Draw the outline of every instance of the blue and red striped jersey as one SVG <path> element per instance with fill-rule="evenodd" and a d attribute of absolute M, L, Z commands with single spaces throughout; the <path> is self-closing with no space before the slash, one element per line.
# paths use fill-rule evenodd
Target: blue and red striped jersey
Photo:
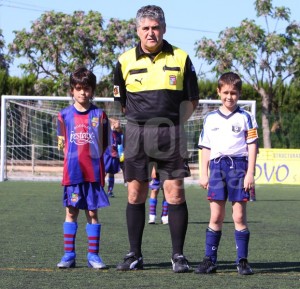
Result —
<path fill-rule="evenodd" d="M 72 105 L 61 110 L 58 115 L 57 126 L 57 136 L 64 139 L 64 163 L 62 184 L 67 185 L 76 184 L 84 182 L 100 182 L 101 186 L 105 186 L 105 172 L 103 158 L 103 154 L 108 144 L 108 119 L 106 113 L 101 109 L 92 104 L 86 112 L 80 112 Z"/>

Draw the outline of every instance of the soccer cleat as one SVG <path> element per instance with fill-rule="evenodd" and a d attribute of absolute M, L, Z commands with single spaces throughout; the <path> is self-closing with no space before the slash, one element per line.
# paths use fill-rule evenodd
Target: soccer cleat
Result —
<path fill-rule="evenodd" d="M 113 198 L 115 197 L 113 192 L 111 191 L 109 192 L 108 193 L 108 197 Z"/>
<path fill-rule="evenodd" d="M 134 252 L 130 252 L 126 255 L 125 255 L 123 263 L 118 264 L 116 268 L 119 271 L 140 270 L 143 270 L 143 259 L 141 255 L 141 257 L 137 257 Z"/>
<path fill-rule="evenodd" d="M 206 256 L 207 257 L 204 257 L 203 261 L 199 264 L 195 270 L 195 273 L 198 274 L 207 274 L 216 273 L 217 267 L 213 262 L 212 262 L 210 257 Z"/>
<path fill-rule="evenodd" d="M 244 275 L 250 275 L 254 274 L 249 264 L 247 259 L 246 258 L 242 258 L 237 265 L 237 269 L 239 274 Z"/>
<path fill-rule="evenodd" d="M 162 216 L 161 219 L 161 223 L 164 224 L 168 224 L 168 215 L 164 216 Z"/>
<path fill-rule="evenodd" d="M 94 254 L 88 253 L 87 258 L 88 259 L 87 264 L 89 268 L 100 269 L 107 269 L 107 267 L 106 265 L 102 260 L 97 254 Z"/>
<path fill-rule="evenodd" d="M 65 253 L 61 260 L 57 265 L 58 268 L 63 269 L 70 268 L 74 268 L 76 265 L 76 254 L 74 253 Z"/>
<path fill-rule="evenodd" d="M 189 268 L 188 261 L 184 255 L 180 254 L 175 254 L 171 260 L 172 264 L 172 268 L 174 273 L 185 273 L 189 271 Z"/>
<path fill-rule="evenodd" d="M 156 215 L 149 214 L 149 219 L 148 224 L 155 224 L 156 219 Z"/>

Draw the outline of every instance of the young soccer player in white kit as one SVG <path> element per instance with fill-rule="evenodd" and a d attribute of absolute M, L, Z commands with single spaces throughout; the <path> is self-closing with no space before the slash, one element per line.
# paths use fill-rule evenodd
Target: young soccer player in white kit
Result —
<path fill-rule="evenodd" d="M 240 78 L 236 73 L 229 72 L 224 74 L 219 78 L 217 91 L 222 103 L 220 108 L 208 114 L 205 118 L 202 131 L 199 140 L 199 148 L 202 149 L 202 161 L 201 168 L 200 185 L 209 191 L 207 197 L 210 202 L 210 219 L 208 227 L 206 230 L 206 238 L 205 257 L 195 270 L 197 274 L 215 273 L 217 268 L 217 256 L 218 248 L 222 233 L 222 227 L 225 216 L 225 206 L 227 200 L 232 202 L 232 213 L 235 229 L 235 238 L 237 254 L 236 262 L 239 275 L 247 275 L 254 274 L 248 262 L 248 247 L 250 235 L 247 223 L 246 212 L 246 205 L 250 196 L 249 191 L 254 185 L 254 177 L 257 152 L 257 124 L 253 115 L 247 111 L 239 107 L 237 103 L 240 97 L 242 89 L 242 82 Z"/>

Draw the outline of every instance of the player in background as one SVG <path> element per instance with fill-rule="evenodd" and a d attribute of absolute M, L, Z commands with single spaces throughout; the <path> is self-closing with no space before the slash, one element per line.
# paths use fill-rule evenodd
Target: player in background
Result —
<path fill-rule="evenodd" d="M 155 224 L 156 220 L 156 215 L 158 199 L 159 190 L 161 189 L 162 190 L 163 198 L 162 204 L 161 221 L 162 224 L 168 224 L 168 204 L 165 198 L 163 189 L 163 185 L 160 180 L 159 175 L 156 171 L 154 167 L 151 176 L 152 180 L 149 184 L 150 191 L 149 204 L 149 219 L 148 224 Z"/>
<path fill-rule="evenodd" d="M 88 266 L 97 269 L 105 269 L 107 267 L 99 255 L 101 229 L 101 225 L 98 218 L 98 213 L 97 209 L 109 206 L 109 201 L 106 192 L 104 191 L 105 179 L 105 174 L 103 158 L 103 153 L 107 146 L 108 142 L 108 119 L 104 111 L 91 103 L 96 86 L 96 76 L 90 71 L 83 67 L 75 70 L 70 76 L 70 93 L 75 103 L 59 111 L 57 125 L 58 148 L 64 151 L 64 161 L 62 185 L 63 185 L 63 205 L 66 209 L 66 214 L 65 221 L 63 225 L 64 243 L 64 254 L 61 260 L 57 265 L 58 268 L 73 268 L 76 264 L 75 240 L 78 226 L 77 221 L 80 210 L 84 210 L 87 219 L 86 230 L 88 241 L 88 245 L 87 262 Z"/>
<path fill-rule="evenodd" d="M 210 202 L 210 219 L 208 227 L 206 230 L 206 239 L 205 256 L 203 260 L 196 269 L 194 273 L 215 273 L 217 269 L 217 255 L 219 244 L 221 238 L 223 222 L 225 217 L 225 206 L 228 199 L 232 204 L 232 216 L 235 228 L 235 234 L 234 232 L 237 253 L 236 262 L 238 273 L 242 275 L 247 275 L 254 274 L 248 262 L 248 247 L 250 236 L 250 232 L 248 228 L 246 212 L 246 206 L 249 199 L 249 191 L 254 185 L 254 177 L 257 152 L 257 124 L 253 115 L 238 106 L 237 102 L 240 97 L 242 90 L 242 82 L 240 78 L 236 73 L 229 72 L 224 74 L 219 78 L 217 91 L 222 103 L 220 108 L 208 114 L 204 121 L 203 129 L 200 135 L 199 142 L 199 148 L 202 149 L 202 156 L 200 184 L 203 188 L 208 190 L 208 195 L 207 197 Z"/>
<path fill-rule="evenodd" d="M 118 145 L 118 151 L 120 162 L 120 169 L 121 167 L 123 177 L 124 185 L 127 186 L 127 183 L 125 179 L 125 162 L 124 164 L 125 157 L 124 153 L 125 145 L 124 139 L 124 135 L 122 132 L 121 139 L 121 144 Z"/>
<path fill-rule="evenodd" d="M 114 197 L 113 188 L 114 190 L 115 177 L 114 175 L 120 171 L 120 160 L 118 152 L 118 145 L 120 145 L 122 141 L 121 138 L 123 133 L 120 125 L 120 121 L 118 119 L 114 118 L 110 118 L 111 132 L 110 144 L 105 151 L 104 156 L 105 171 L 108 176 L 108 188 L 107 192 L 109 197 Z"/>

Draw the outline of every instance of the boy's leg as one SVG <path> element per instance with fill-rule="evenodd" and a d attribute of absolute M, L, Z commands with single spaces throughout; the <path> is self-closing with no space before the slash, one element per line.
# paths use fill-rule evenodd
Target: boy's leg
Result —
<path fill-rule="evenodd" d="M 250 233 L 248 229 L 246 228 L 245 230 L 239 231 L 235 230 L 235 237 L 237 252 L 237 257 L 236 261 L 238 273 L 242 275 L 252 275 L 253 273 L 252 269 L 248 262 L 248 246 L 250 237 Z"/>
<path fill-rule="evenodd" d="M 217 253 L 222 233 L 221 231 L 215 231 L 212 229 L 208 227 L 206 230 L 206 239 L 205 256 L 202 261 L 195 270 L 196 275 L 197 274 L 206 274 L 215 273 L 217 269 L 217 264 L 216 266 L 217 258 Z"/>
<path fill-rule="evenodd" d="M 108 196 L 110 197 L 114 197 L 113 191 L 114 187 L 115 179 L 114 174 L 109 174 L 108 179 Z"/>
<path fill-rule="evenodd" d="M 150 197 L 149 200 L 149 219 L 148 223 L 151 224 L 155 224 L 156 218 L 157 199 L 157 198 Z"/>
<path fill-rule="evenodd" d="M 195 273 L 200 274 L 206 274 L 215 273 L 217 269 L 217 259 L 218 249 L 220 241 L 222 234 L 222 225 L 224 220 L 225 214 L 225 207 L 226 201 L 210 201 L 210 211 L 211 213 L 209 225 L 206 231 L 205 255 L 202 262 L 198 266 L 195 271 Z"/>
<path fill-rule="evenodd" d="M 222 231 L 215 231 L 212 229 L 208 227 L 206 230 L 206 244 L 205 255 L 206 257 L 210 257 L 211 261 L 215 264 L 217 263 L 217 257 L 218 249 L 222 233 Z"/>
<path fill-rule="evenodd" d="M 76 256 L 75 247 L 75 242 L 77 229 L 78 227 L 77 222 L 64 222 L 63 226 L 64 240 L 64 255 L 61 260 L 57 265 L 57 267 L 62 268 L 70 268 L 75 267 L 76 262 L 75 261 Z"/>
<path fill-rule="evenodd" d="M 246 229 L 240 231 L 236 230 L 235 231 L 235 239 L 237 251 L 237 256 L 236 263 L 238 264 L 241 259 L 247 259 L 248 257 L 248 248 L 250 236 L 250 232 L 247 227 Z"/>
<path fill-rule="evenodd" d="M 166 200 L 164 199 L 162 202 L 162 209 L 161 220 L 162 224 L 168 224 L 168 204 Z"/>
<path fill-rule="evenodd" d="M 91 224 L 87 223 L 86 226 L 86 231 L 88 238 L 88 252 L 87 256 L 88 262 L 88 267 L 89 267 L 97 269 L 106 269 L 107 267 L 99 256 L 100 243 L 101 237 L 101 224 Z"/>
<path fill-rule="evenodd" d="M 235 238 L 237 254 L 236 263 L 239 274 L 244 275 L 249 275 L 254 274 L 248 262 L 248 249 L 250 237 L 250 233 L 247 226 L 246 211 L 247 206 L 247 202 L 233 202 L 233 218 L 235 225 Z"/>

